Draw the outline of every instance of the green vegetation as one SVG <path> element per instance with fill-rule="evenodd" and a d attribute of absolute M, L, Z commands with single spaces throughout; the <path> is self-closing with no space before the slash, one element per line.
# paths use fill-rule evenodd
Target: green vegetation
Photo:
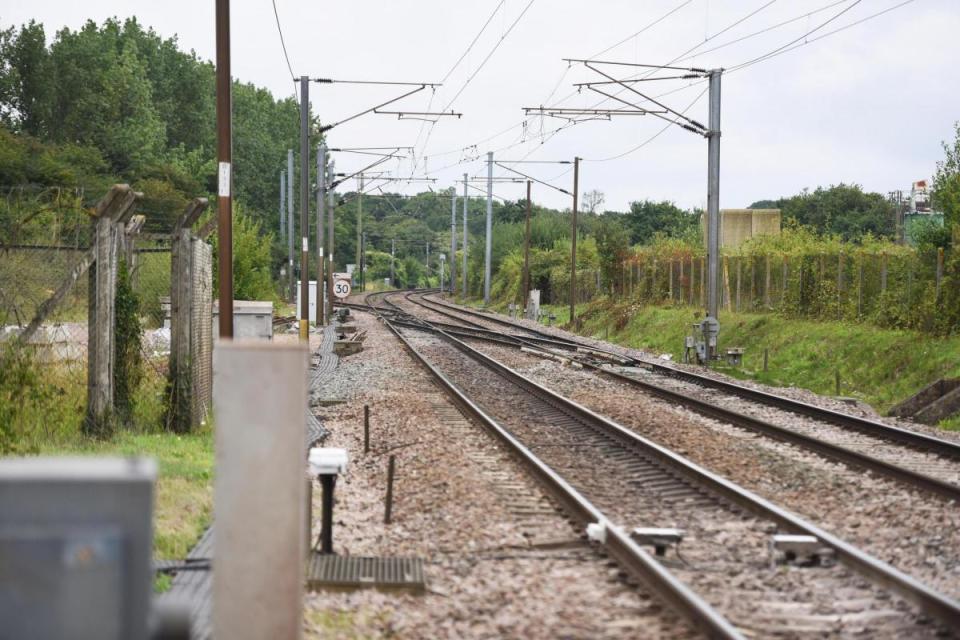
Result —
<path fill-rule="evenodd" d="M 139 388 L 144 376 L 144 361 L 141 350 L 143 331 L 140 321 L 140 298 L 131 286 L 129 271 L 125 260 L 121 259 L 119 264 L 116 289 L 114 331 L 114 346 L 115 352 L 113 376 L 114 380 L 114 405 L 117 411 L 117 418 L 125 424 L 132 424 Z"/>
<path fill-rule="evenodd" d="M 212 510 L 213 444 L 210 430 L 182 436 L 171 433 L 145 433 L 119 432 L 111 441 L 97 441 L 79 437 L 66 442 L 45 443 L 38 452 L 47 455 L 146 456 L 158 460 L 159 474 L 156 486 L 154 517 L 154 557 L 161 559 L 175 559 L 184 557 L 211 521 Z"/>
<path fill-rule="evenodd" d="M 158 430 L 163 408 L 164 378 L 159 363 L 148 361 L 124 430 L 117 431 L 110 439 L 89 438 L 81 432 L 86 399 L 86 375 L 84 362 L 60 362 L 45 364 L 31 348 L 10 340 L 0 347 L 0 454 L 87 455 L 150 456 L 159 462 L 159 475 L 156 491 L 154 553 L 157 558 L 183 558 L 210 521 L 212 500 L 212 473 L 213 463 L 212 434 L 209 428 L 188 436 Z"/>
<path fill-rule="evenodd" d="M 806 227 L 819 234 L 838 236 L 845 240 L 856 240 L 866 235 L 892 237 L 895 230 L 891 204 L 882 194 L 864 192 L 859 185 L 841 184 L 826 188 L 818 187 L 813 191 L 803 190 L 800 194 L 775 200 L 764 200 L 751 204 L 749 208 L 780 208 L 783 219 Z"/>
<path fill-rule="evenodd" d="M 145 195 L 139 210 L 147 215 L 145 231 L 168 232 L 189 199 L 210 194 L 215 190 L 215 88 L 213 64 L 179 48 L 176 38 L 164 38 L 132 19 L 108 19 L 99 25 L 91 20 L 78 29 L 63 28 L 48 43 L 44 26 L 35 22 L 0 30 L 0 185 L 78 190 L 83 207 L 90 207 L 111 183 L 126 182 Z M 279 172 L 289 149 L 299 150 L 299 121 L 296 101 L 291 95 L 277 100 L 266 90 L 236 81 L 232 89 L 234 116 L 234 199 L 243 204 L 245 213 L 268 231 L 277 228 L 276 199 Z M 276 242 L 272 267 L 278 272 L 282 250 Z"/>
<path fill-rule="evenodd" d="M 725 373 L 776 386 L 797 386 L 827 395 L 835 394 L 835 374 L 839 368 L 841 379 L 841 395 L 855 397 L 883 412 L 937 378 L 960 376 L 960 337 L 934 337 L 915 331 L 882 329 L 862 324 L 789 319 L 767 314 L 721 312 L 722 339 L 724 347 L 743 346 L 746 351 L 741 369 L 724 368 Z M 583 322 L 581 333 L 627 346 L 672 355 L 677 362 L 682 356 L 684 340 L 695 317 L 692 308 L 618 303 L 607 299 L 599 299 L 588 305 L 578 305 L 578 312 Z M 544 309 L 556 314 L 559 324 L 567 320 L 568 308 L 564 307 Z M 762 371 L 763 349 L 769 350 L 768 372 Z M 960 420 L 954 419 L 950 424 L 960 427 Z"/>

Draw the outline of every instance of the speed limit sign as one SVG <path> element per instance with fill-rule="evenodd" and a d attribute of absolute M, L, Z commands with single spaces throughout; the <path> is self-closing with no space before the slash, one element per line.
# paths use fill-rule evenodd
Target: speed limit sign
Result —
<path fill-rule="evenodd" d="M 333 289 L 334 296 L 339 299 L 343 299 L 349 296 L 351 292 L 351 283 L 347 280 L 338 280 L 334 282 Z"/>

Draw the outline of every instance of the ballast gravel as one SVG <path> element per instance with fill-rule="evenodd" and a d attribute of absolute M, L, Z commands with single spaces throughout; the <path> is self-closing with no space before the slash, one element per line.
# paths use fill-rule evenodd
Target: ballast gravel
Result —
<path fill-rule="evenodd" d="M 305 599 L 305 636 L 329 638 L 668 638 L 698 637 L 652 596 L 618 578 L 619 570 L 603 559 L 545 499 L 538 488 L 489 435 L 463 419 L 392 334 L 369 314 L 353 312 L 355 321 L 367 334 L 362 353 L 342 358 L 336 373 L 310 392 L 314 409 L 330 433 L 323 446 L 345 447 L 351 456 L 348 472 L 337 481 L 334 544 L 337 554 L 423 558 L 429 587 L 423 595 L 372 590 L 309 592 Z M 392 524 L 384 525 L 384 502 L 388 456 L 397 457 Z M 370 453 L 363 452 L 363 405 L 370 408 Z M 313 498 L 314 537 L 318 534 L 322 491 L 315 483 Z M 531 500 L 545 506 L 526 513 Z"/>

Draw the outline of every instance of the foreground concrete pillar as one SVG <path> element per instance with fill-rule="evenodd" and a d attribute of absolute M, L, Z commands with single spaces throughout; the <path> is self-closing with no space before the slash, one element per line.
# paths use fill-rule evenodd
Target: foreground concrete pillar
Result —
<path fill-rule="evenodd" d="M 306 374 L 309 356 L 306 346 L 220 341 L 214 353 L 214 391 L 216 463 L 214 505 L 213 617 L 214 637 L 233 640 L 275 638 L 293 639 L 301 636 L 305 511 L 305 412 L 307 408 Z"/>

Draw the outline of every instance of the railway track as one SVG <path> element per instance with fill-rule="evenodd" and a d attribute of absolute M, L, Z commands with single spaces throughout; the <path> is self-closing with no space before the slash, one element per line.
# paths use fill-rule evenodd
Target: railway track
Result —
<path fill-rule="evenodd" d="M 524 326 L 524 334 L 493 330 L 476 320 L 487 319 L 487 314 L 466 311 L 429 298 L 425 292 L 409 293 L 404 294 L 404 301 L 435 317 L 457 320 L 460 325 L 431 321 L 431 325 L 459 338 L 484 340 L 509 346 L 539 350 L 569 359 L 597 373 L 708 417 L 812 451 L 831 460 L 875 473 L 960 504 L 960 445 L 872 420 L 838 412 L 735 384 L 661 365 L 657 365 L 593 347 L 573 340 L 558 339 Z M 390 303 L 398 322 L 406 322 L 402 316 L 412 312 Z M 496 317 L 494 324 L 513 326 L 512 322 Z M 708 380 L 709 386 L 700 383 Z"/>
<path fill-rule="evenodd" d="M 715 637 L 840 637 L 869 632 L 870 637 L 933 637 L 939 631 L 906 603 L 890 595 L 891 590 L 954 629 L 960 622 L 960 605 L 802 519 L 520 375 L 440 329 L 427 333 L 382 299 L 374 303 L 391 310 L 398 321 L 387 320 L 387 324 L 464 410 L 490 429 L 516 453 L 571 517 L 585 527 L 590 523 L 612 557 L 708 635 Z M 771 566 L 770 540 L 774 531 L 811 535 L 840 565 L 815 567 Z M 632 539 L 629 532 L 638 527 L 677 527 L 685 531 L 681 546 L 658 558 Z"/>

